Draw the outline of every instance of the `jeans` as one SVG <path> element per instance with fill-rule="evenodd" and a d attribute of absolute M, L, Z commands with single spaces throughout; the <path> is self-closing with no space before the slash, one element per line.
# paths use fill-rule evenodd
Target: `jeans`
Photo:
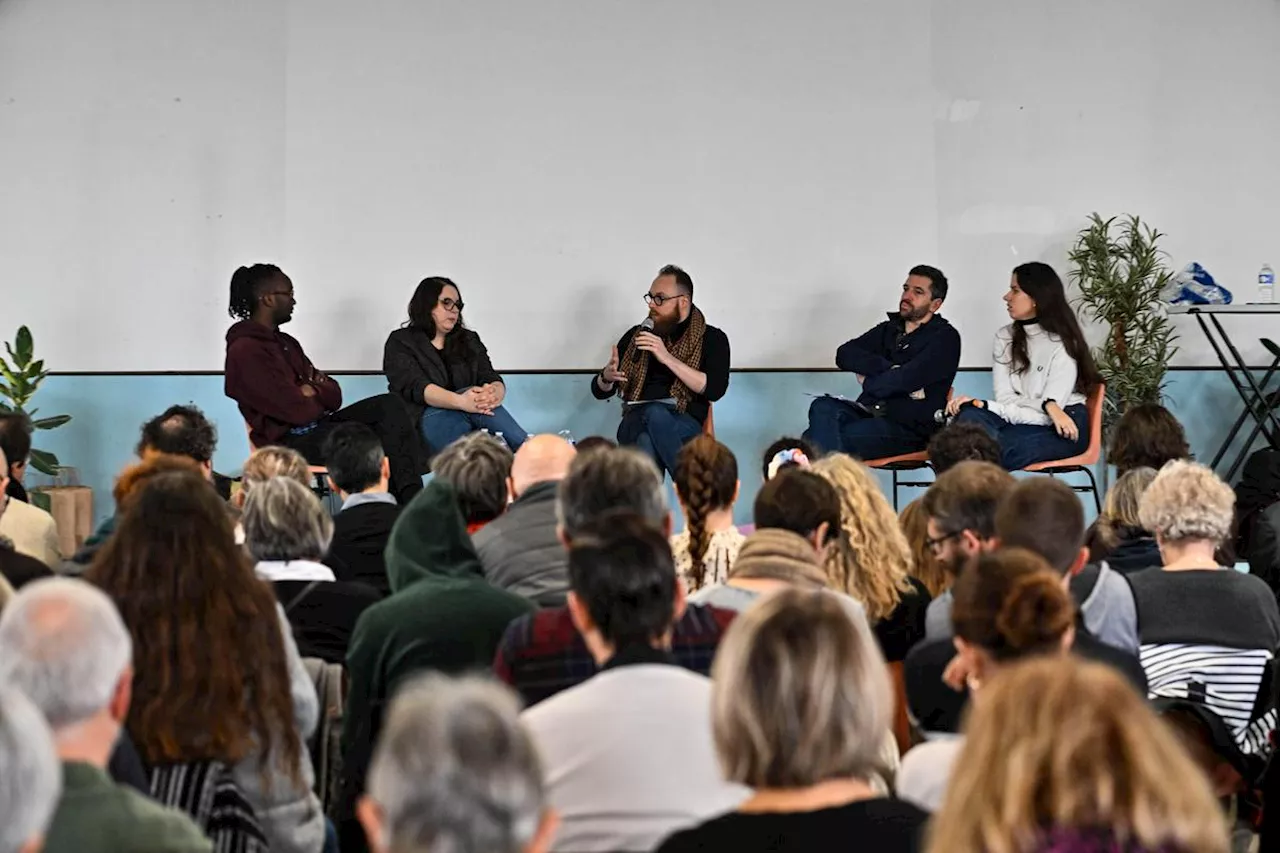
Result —
<path fill-rule="evenodd" d="M 843 452 L 864 460 L 872 460 L 925 450 L 928 440 L 912 430 L 886 417 L 872 417 L 861 412 L 848 402 L 832 397 L 817 397 L 809 408 L 809 425 L 802 437 L 825 452 Z"/>
<path fill-rule="evenodd" d="M 1090 439 L 1087 407 L 1081 403 L 1067 407 L 1063 410 L 1078 428 L 1078 438 L 1074 441 L 1061 437 L 1052 425 L 1011 424 L 985 407 L 967 406 L 961 409 L 955 421 L 979 424 L 996 439 L 1001 448 L 1001 465 L 1007 470 L 1016 471 L 1035 463 L 1061 460 L 1081 454 L 1088 448 Z"/>
<path fill-rule="evenodd" d="M 661 470 L 666 473 L 674 472 L 677 457 L 683 445 L 702 433 L 703 425 L 691 416 L 661 402 L 627 407 L 617 432 L 618 444 L 635 446 L 655 460 Z"/>
<path fill-rule="evenodd" d="M 458 410 L 427 407 L 421 419 L 420 428 L 429 448 L 434 455 L 458 439 L 470 433 L 483 429 L 495 434 L 501 433 L 506 444 L 514 453 L 527 439 L 528 435 L 504 407 L 498 406 L 491 415 L 473 414 Z"/>

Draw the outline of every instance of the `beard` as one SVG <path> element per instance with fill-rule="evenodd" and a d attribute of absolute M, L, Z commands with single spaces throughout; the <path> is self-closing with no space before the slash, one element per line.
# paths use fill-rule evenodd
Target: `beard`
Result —
<path fill-rule="evenodd" d="M 900 315 L 905 322 L 918 322 L 928 315 L 929 311 L 929 306 L 917 307 L 902 307 L 900 304 Z"/>
<path fill-rule="evenodd" d="M 650 318 L 654 324 L 653 332 L 660 337 L 666 338 L 679 324 L 679 317 L 663 317 L 650 314 Z"/>

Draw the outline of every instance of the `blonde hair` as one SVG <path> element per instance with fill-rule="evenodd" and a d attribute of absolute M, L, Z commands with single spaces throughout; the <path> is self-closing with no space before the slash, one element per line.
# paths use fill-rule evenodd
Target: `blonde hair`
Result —
<path fill-rule="evenodd" d="M 912 576 L 924 585 L 932 597 L 936 598 L 950 588 L 953 580 L 936 558 L 932 549 L 928 544 L 928 515 L 924 512 L 922 499 L 917 499 L 908 504 L 899 515 L 899 525 L 911 551 L 912 561 Z"/>
<path fill-rule="evenodd" d="M 1142 496 L 1157 476 L 1157 470 L 1147 467 L 1140 467 L 1128 471 L 1118 478 L 1114 485 L 1107 493 L 1104 504 L 1101 522 L 1104 518 L 1106 523 L 1113 527 L 1122 526 L 1141 527 L 1139 511 Z"/>
<path fill-rule="evenodd" d="M 790 589 L 773 593 L 736 618 L 724 636 L 712 669 L 712 728 L 721 767 L 726 779 L 753 788 L 800 788 L 837 778 L 872 778 L 880 769 L 879 757 L 889 729 L 893 705 L 888 670 L 877 643 L 863 619 L 854 617 L 837 595 L 824 591 Z"/>
<path fill-rule="evenodd" d="M 825 566 L 833 589 L 847 593 L 864 605 L 869 619 L 874 623 L 888 616 L 898 605 L 903 595 L 912 590 L 908 579 L 912 566 L 911 552 L 896 516 L 870 471 L 862 464 L 845 454 L 831 454 L 814 463 L 811 470 L 831 483 L 839 496 L 841 528 L 835 546 L 828 550 Z"/>
<path fill-rule="evenodd" d="M 945 799 L 929 830 L 928 853 L 1028 853 L 1037 849 L 1043 832 L 1054 829 L 1104 829 L 1123 842 L 1149 850 L 1174 849 L 1188 853 L 1225 853 L 1228 847 L 1225 822 L 1207 781 L 1165 725 L 1121 677 L 1106 666 L 1059 655 L 1012 664 L 985 686 L 967 721 L 965 743 L 955 763 Z"/>
<path fill-rule="evenodd" d="M 1234 515 L 1235 495 L 1232 489 L 1209 468 L 1198 463 L 1179 460 L 1165 464 L 1140 498 L 1139 513 L 1140 525 L 1166 541 L 1205 540 L 1218 544 L 1224 541 L 1230 533 Z"/>
<path fill-rule="evenodd" d="M 312 480 L 307 460 L 298 451 L 285 447 L 272 445 L 255 450 L 244 464 L 242 474 L 242 489 L 247 491 L 253 485 L 260 484 L 277 476 L 295 480 L 310 490 Z"/>

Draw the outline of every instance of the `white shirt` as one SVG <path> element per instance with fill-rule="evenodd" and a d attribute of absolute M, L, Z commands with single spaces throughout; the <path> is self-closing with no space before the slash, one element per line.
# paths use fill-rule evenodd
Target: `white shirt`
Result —
<path fill-rule="evenodd" d="M 323 581 L 334 582 L 336 578 L 331 568 L 317 562 L 308 560 L 292 560 L 290 561 L 260 561 L 255 566 L 255 572 L 258 577 L 269 582 L 286 581 Z"/>
<path fill-rule="evenodd" d="M 711 681 L 675 665 L 640 663 L 612 668 L 523 712 L 522 717 L 541 754 L 550 802 L 563 819 L 552 849 L 566 853 L 652 850 L 671 833 L 736 808 L 751 792 L 724 781 L 714 751 L 711 726 Z"/>
<path fill-rule="evenodd" d="M 730 527 L 712 534 L 703 558 L 705 572 L 701 585 L 694 587 L 693 582 L 693 563 L 689 552 L 691 537 L 687 530 L 672 537 L 670 541 L 677 574 L 685 583 L 686 589 L 690 592 L 716 584 L 723 583 L 727 578 L 740 549 L 746 538 L 736 527 Z"/>
<path fill-rule="evenodd" d="M 1085 402 L 1085 396 L 1075 390 L 1077 364 L 1067 353 L 1059 337 L 1046 332 L 1039 324 L 1026 324 L 1028 367 L 1022 374 L 1012 373 L 1012 337 L 1014 324 L 1010 324 L 997 331 L 993 347 L 993 379 L 995 400 L 987 401 L 987 409 L 1012 424 L 1048 426 L 1052 421 L 1042 408 L 1045 401 L 1054 400 L 1063 408 Z"/>
<path fill-rule="evenodd" d="M 920 744 L 909 750 L 903 758 L 896 780 L 897 796 L 929 812 L 937 812 L 944 801 L 956 761 L 964 745 L 964 737 L 956 735 L 943 737 Z"/>

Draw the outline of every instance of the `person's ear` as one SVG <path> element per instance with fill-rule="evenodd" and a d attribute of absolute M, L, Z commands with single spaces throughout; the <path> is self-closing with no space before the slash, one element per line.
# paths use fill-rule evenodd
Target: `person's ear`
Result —
<path fill-rule="evenodd" d="M 213 464 L 211 459 L 200 463 L 200 466 L 204 475 L 205 479 L 212 481 L 213 477 Z"/>
<path fill-rule="evenodd" d="M 572 542 L 571 538 L 567 533 L 563 525 L 558 523 L 556 529 L 556 537 L 563 547 L 567 550 L 572 547 Z"/>
<path fill-rule="evenodd" d="M 384 817 L 381 809 L 378 804 L 365 794 L 357 801 L 356 814 L 369 842 L 370 849 L 376 853 L 383 850 L 385 846 L 383 823 Z"/>
<path fill-rule="evenodd" d="M 735 486 L 733 497 L 730 504 L 736 504 L 740 496 L 741 488 L 741 481 L 740 479 L 736 481 Z"/>
<path fill-rule="evenodd" d="M 823 556 L 830 528 L 829 522 L 823 521 L 818 526 L 811 535 L 810 541 L 817 553 L 821 556 Z"/>
<path fill-rule="evenodd" d="M 20 482 L 23 481 L 28 464 L 28 460 L 24 460 L 13 464 L 10 469 L 10 474 L 12 478 Z"/>
<path fill-rule="evenodd" d="M 570 591 L 566 600 L 569 613 L 576 630 L 584 636 L 595 629 L 595 624 L 585 604 L 574 592 Z"/>
<path fill-rule="evenodd" d="M 549 853 L 560 823 L 560 816 L 554 809 L 548 808 L 543 812 L 534 836 L 526 847 L 523 853 Z"/>
<path fill-rule="evenodd" d="M 236 490 L 233 494 L 231 500 L 232 505 L 238 509 L 243 510 L 247 497 L 247 493 L 242 482 L 239 489 Z"/>
<path fill-rule="evenodd" d="M 509 499 L 509 503 L 514 502 L 518 497 L 516 490 L 514 478 L 509 475 L 506 480 L 508 495 Z"/>
<path fill-rule="evenodd" d="M 326 482 L 329 488 L 334 494 L 338 494 L 342 491 L 336 483 L 331 476 L 326 476 Z"/>
<path fill-rule="evenodd" d="M 684 580 L 677 575 L 674 593 L 673 614 L 672 625 L 680 621 L 685 614 L 688 605 L 687 592 Z"/>
<path fill-rule="evenodd" d="M 962 553 L 966 556 L 972 556 L 986 549 L 983 545 L 988 544 L 973 531 L 969 529 L 963 529 L 956 537 L 957 544 Z"/>
<path fill-rule="evenodd" d="M 1082 546 L 1080 550 L 1072 564 L 1068 569 L 1067 576 L 1070 577 L 1077 575 L 1088 564 L 1089 560 L 1090 552 L 1088 548 Z"/>
<path fill-rule="evenodd" d="M 380 480 L 385 481 L 390 481 L 390 467 L 389 458 L 384 455 L 380 468 Z"/>
<path fill-rule="evenodd" d="M 1070 651 L 1074 643 L 1076 632 L 1075 626 L 1072 625 L 1065 631 L 1060 643 L 1060 648 L 1063 653 Z"/>
<path fill-rule="evenodd" d="M 109 714 L 114 722 L 123 725 L 127 719 L 132 697 L 132 686 L 134 675 L 134 670 L 131 664 L 123 672 L 117 682 L 108 706 Z"/>

